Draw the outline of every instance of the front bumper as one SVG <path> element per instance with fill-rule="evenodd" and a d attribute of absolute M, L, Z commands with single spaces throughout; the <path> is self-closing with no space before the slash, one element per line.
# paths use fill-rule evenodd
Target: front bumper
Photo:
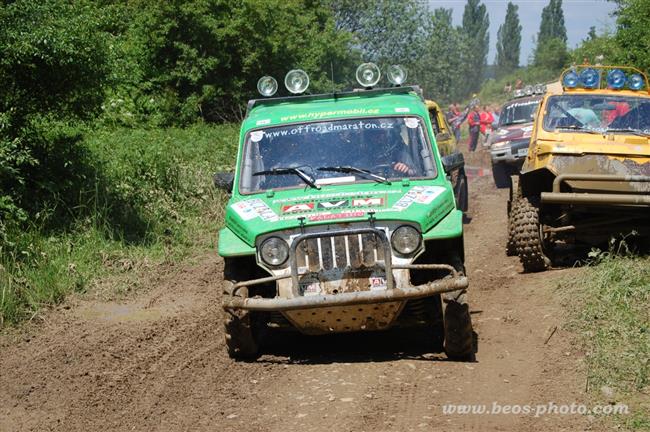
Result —
<path fill-rule="evenodd" d="M 508 146 L 497 149 L 490 149 L 492 163 L 505 163 L 512 164 L 523 163 L 523 162 L 527 155 L 529 144 L 529 139 L 513 141 Z"/>
<path fill-rule="evenodd" d="M 561 183 L 568 181 L 611 182 L 626 182 L 630 183 L 643 182 L 650 182 L 650 176 L 638 175 L 584 174 L 561 174 L 554 179 L 552 192 L 541 192 L 541 203 L 556 204 L 608 205 L 650 206 L 650 196 L 646 193 L 594 193 L 584 192 L 580 193 L 568 192 L 561 192 Z"/>
<path fill-rule="evenodd" d="M 392 303 L 392 318 L 383 322 L 390 323 L 406 301 L 428 297 L 442 293 L 467 289 L 468 282 L 466 277 L 449 264 L 429 264 L 393 263 L 390 243 L 384 230 L 373 227 L 365 227 L 300 234 L 293 241 L 289 251 L 290 273 L 235 283 L 230 292 L 223 297 L 223 308 L 227 311 L 245 310 L 252 311 L 281 312 L 299 327 L 299 323 L 291 317 L 292 311 L 309 310 L 316 310 L 329 309 L 333 315 L 336 311 L 350 315 L 362 310 L 342 310 L 357 305 L 382 304 L 390 308 Z M 385 285 L 377 289 L 359 284 L 352 284 L 354 288 L 337 292 L 322 292 L 318 294 L 306 295 L 300 288 L 300 281 L 306 276 L 317 277 L 318 273 L 313 267 L 305 267 L 297 265 L 303 242 L 325 239 L 329 237 L 347 236 L 346 246 L 350 236 L 370 236 L 374 236 L 374 241 L 368 243 L 375 248 L 375 258 L 371 263 L 374 269 L 380 269 L 385 278 Z M 274 298 L 260 297 L 247 298 L 238 294 L 239 290 L 250 291 L 246 288 L 271 283 L 290 285 L 290 289 L 279 290 Z M 440 276 L 436 280 L 420 285 L 411 285 L 408 277 L 404 277 L 411 270 L 436 272 Z M 365 263 L 353 264 L 352 255 L 349 251 L 343 264 L 344 268 L 341 274 L 346 274 L 350 268 L 365 268 Z M 314 260 L 322 265 L 326 260 L 321 258 Z M 357 322 L 359 329 L 363 317 L 359 316 Z M 367 317 L 367 312 L 362 313 Z"/>

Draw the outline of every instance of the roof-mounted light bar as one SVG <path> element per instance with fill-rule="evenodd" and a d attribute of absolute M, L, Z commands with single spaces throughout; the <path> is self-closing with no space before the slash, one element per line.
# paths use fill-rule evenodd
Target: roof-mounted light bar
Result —
<path fill-rule="evenodd" d="M 562 73 L 561 80 L 563 88 L 571 90 L 579 88 L 589 90 L 605 88 L 613 90 L 630 90 L 637 91 L 645 89 L 650 93 L 650 89 L 646 75 L 637 69 L 632 67 L 618 66 L 605 66 L 582 65 L 566 70 Z"/>

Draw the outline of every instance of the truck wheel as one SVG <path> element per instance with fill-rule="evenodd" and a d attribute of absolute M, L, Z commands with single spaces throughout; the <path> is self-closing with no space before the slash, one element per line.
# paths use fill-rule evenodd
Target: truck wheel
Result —
<path fill-rule="evenodd" d="M 501 189 L 510 187 L 510 169 L 506 164 L 497 162 L 492 164 L 492 173 L 494 181 L 496 187 Z"/>
<path fill-rule="evenodd" d="M 508 228 L 506 250 L 506 256 L 516 256 L 517 254 L 516 246 L 514 237 L 515 233 L 514 226 L 509 216 L 508 221 Z"/>
<path fill-rule="evenodd" d="M 236 311 L 224 311 L 224 320 L 225 338 L 229 356 L 234 359 L 256 359 L 259 353 L 259 347 L 257 333 L 251 320 L 251 316 L 250 312 L 242 310 Z M 227 281 L 224 295 L 231 295 L 232 289 L 232 283 Z M 246 289 L 239 289 L 236 295 L 242 296 L 246 296 Z"/>
<path fill-rule="evenodd" d="M 447 357 L 453 360 L 466 361 L 474 361 L 474 337 L 467 299 L 467 292 L 456 291 L 441 294 L 444 324 L 444 346 Z"/>
<path fill-rule="evenodd" d="M 522 197 L 512 203 L 511 216 L 511 224 L 514 231 L 514 241 L 516 252 L 519 257 L 525 272 L 536 272 L 545 270 L 551 263 L 549 258 L 544 254 L 539 213 L 539 208 L 528 197 Z"/>
<path fill-rule="evenodd" d="M 458 209 L 465 213 L 468 211 L 468 181 L 464 169 L 461 168 L 458 173 L 456 184 L 454 185 L 454 189 L 456 200 L 456 205 Z"/>

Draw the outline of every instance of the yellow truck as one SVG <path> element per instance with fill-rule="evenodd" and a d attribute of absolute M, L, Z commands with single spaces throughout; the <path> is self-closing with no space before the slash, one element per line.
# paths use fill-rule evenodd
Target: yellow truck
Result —
<path fill-rule="evenodd" d="M 601 247 L 616 236 L 645 245 L 650 232 L 650 92 L 646 75 L 635 68 L 622 67 L 582 65 L 563 72 L 559 84 L 549 87 L 539 107 L 533 129 L 527 156 L 519 176 L 513 177 L 508 205 L 509 217 L 509 249 L 519 256 L 525 272 L 541 271 L 552 265 L 557 252 L 562 244 L 575 248 Z"/>

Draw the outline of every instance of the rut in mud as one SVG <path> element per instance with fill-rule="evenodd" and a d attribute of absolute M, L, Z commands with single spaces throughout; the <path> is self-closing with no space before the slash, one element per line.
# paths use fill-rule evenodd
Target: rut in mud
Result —
<path fill-rule="evenodd" d="M 488 176 L 471 182 L 472 221 L 466 227 L 466 250 L 472 318 L 479 339 L 476 363 L 449 362 L 427 335 L 382 333 L 321 337 L 288 336 L 275 341 L 257 362 L 234 362 L 226 356 L 219 303 L 222 262 L 214 255 L 205 256 L 194 264 L 169 269 L 146 283 L 152 287 L 121 303 L 72 298 L 65 306 L 45 315 L 44 323 L 0 339 L 0 431 L 46 430 L 67 431 L 145 430 L 242 431 L 315 431 L 490 430 L 507 431 L 599 429 L 585 416 L 477 415 L 444 414 L 444 404 L 484 404 L 489 407 L 517 404 L 566 404 L 585 402 L 582 355 L 570 343 L 570 336 L 562 328 L 564 312 L 555 295 L 556 280 L 574 270 L 555 271 L 538 274 L 522 274 L 518 259 L 505 257 L 506 191 L 496 190 Z"/>

